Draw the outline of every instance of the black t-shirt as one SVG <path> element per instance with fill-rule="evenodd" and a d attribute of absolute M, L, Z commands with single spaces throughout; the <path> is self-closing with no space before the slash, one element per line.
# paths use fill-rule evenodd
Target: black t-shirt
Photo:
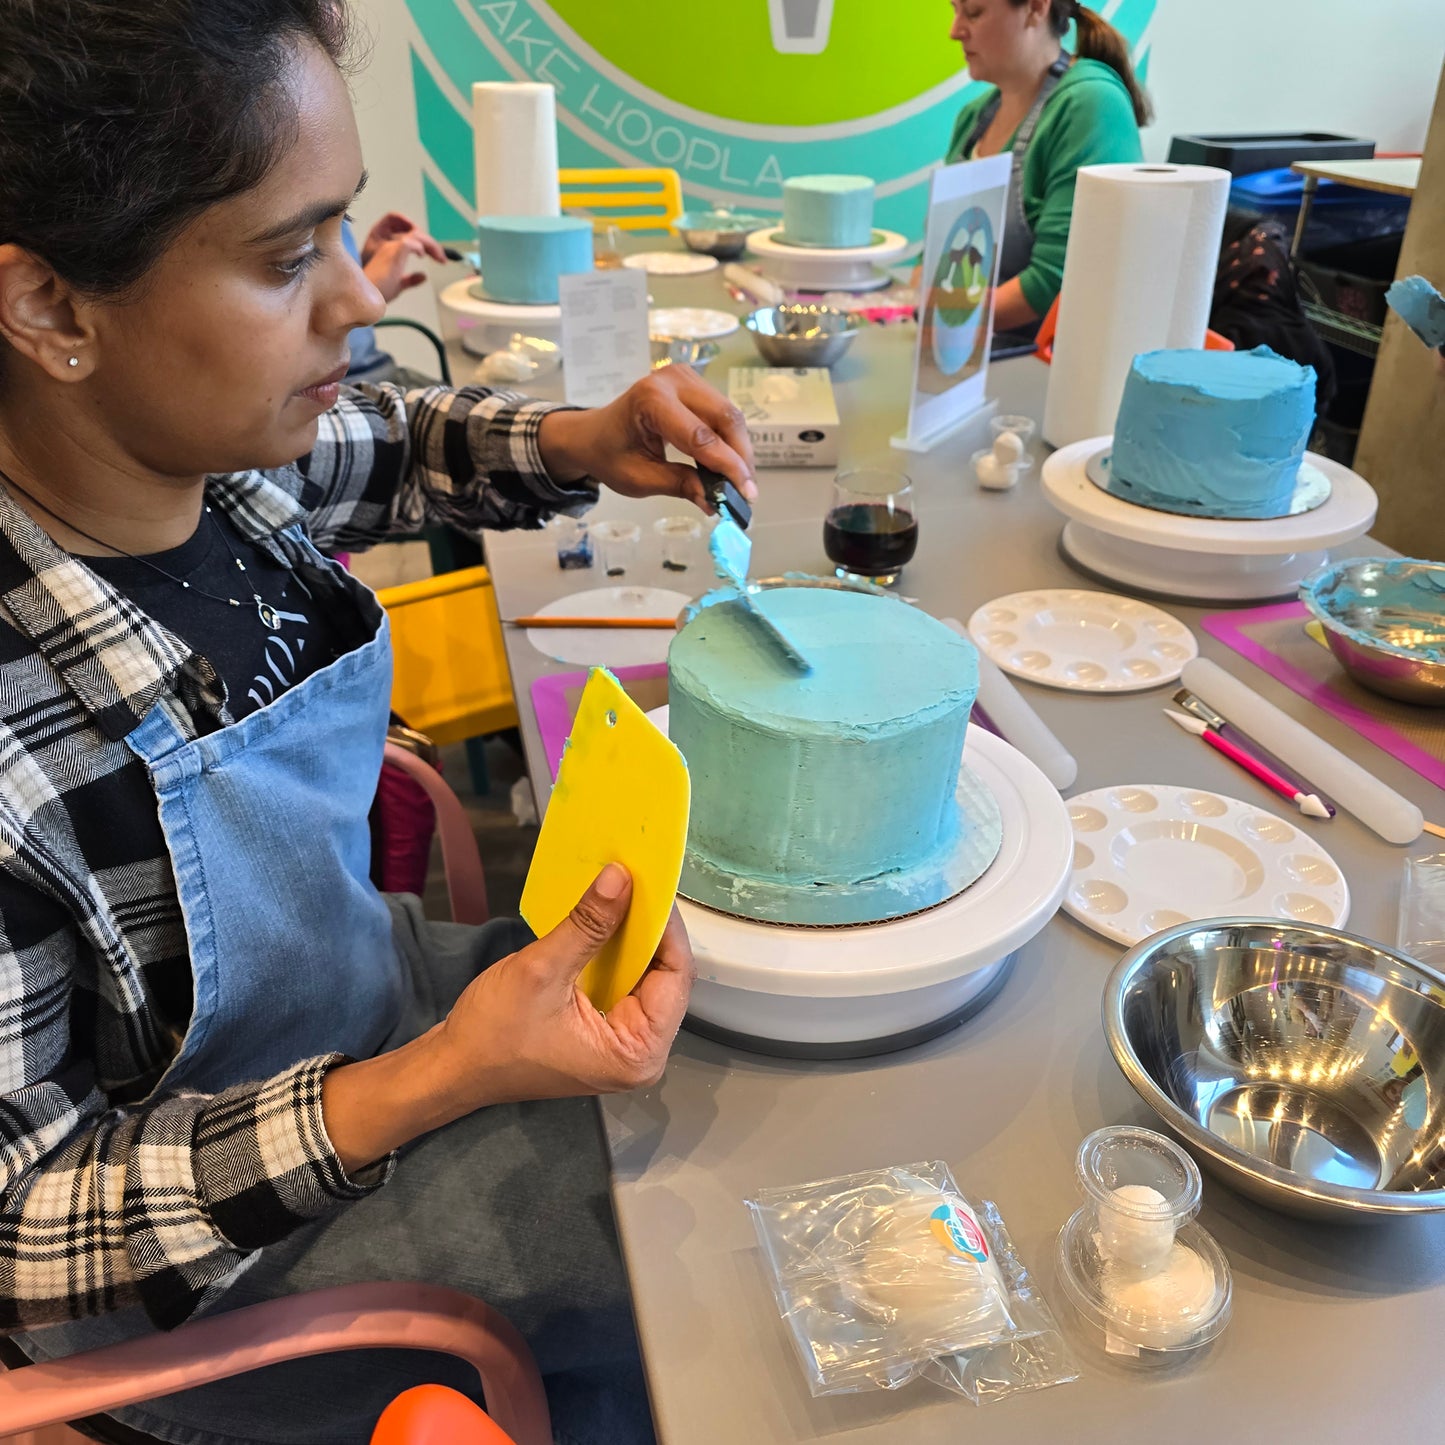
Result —
<path fill-rule="evenodd" d="M 231 716 L 237 720 L 257 710 L 363 641 L 364 625 L 356 604 L 328 575 L 315 568 L 290 569 L 240 535 L 222 511 L 208 506 L 194 535 L 180 546 L 141 560 L 129 557 L 84 557 L 84 563 L 212 663 L 226 685 Z M 277 627 L 267 626 L 252 595 L 257 593 L 273 612 Z"/>

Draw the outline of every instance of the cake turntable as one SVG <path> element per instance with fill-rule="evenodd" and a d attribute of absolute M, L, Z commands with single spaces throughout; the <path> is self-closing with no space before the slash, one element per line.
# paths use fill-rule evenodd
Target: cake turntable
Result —
<path fill-rule="evenodd" d="M 469 354 L 484 357 L 494 352 L 506 349 L 512 336 L 518 332 L 550 341 L 560 341 L 561 304 L 526 305 L 498 302 L 480 294 L 476 275 L 470 275 L 452 282 L 438 294 L 440 304 L 459 317 L 461 347 Z"/>
<path fill-rule="evenodd" d="M 881 923 L 835 926 L 802 926 L 752 921 L 680 898 L 679 904 L 692 941 L 698 974 L 686 1027 L 692 1032 L 750 1051 L 795 1058 L 852 1058 L 892 1052 L 946 1033 L 982 1009 L 1001 989 L 1020 949 L 1043 929 L 1062 901 L 1072 867 L 1073 839 L 1066 804 L 1042 772 L 1008 744 L 976 725 L 967 732 L 962 764 L 995 800 L 1003 827 L 998 856 L 972 886 L 933 908 Z M 665 731 L 668 709 L 648 714 Z"/>
<path fill-rule="evenodd" d="M 751 233 L 747 246 L 759 260 L 766 275 L 786 288 L 814 292 L 842 291 L 860 293 L 883 289 L 896 279 L 881 269 L 900 260 L 908 250 L 909 242 L 901 235 L 887 230 L 874 230 L 870 244 L 862 247 L 827 248 L 806 246 L 784 240 L 780 225 Z"/>
<path fill-rule="evenodd" d="M 1369 483 L 1342 464 L 1316 454 L 1307 454 L 1309 466 L 1328 481 L 1328 497 L 1307 510 L 1273 519 L 1212 519 L 1154 510 L 1114 496 L 1097 484 L 1098 460 L 1113 448 L 1111 435 L 1063 446 L 1043 463 L 1042 482 L 1046 499 L 1068 519 L 1059 544 L 1064 557 L 1086 575 L 1143 595 L 1200 603 L 1264 601 L 1294 597 L 1299 582 L 1328 559 L 1328 550 L 1364 535 L 1376 519 L 1377 497 Z"/>

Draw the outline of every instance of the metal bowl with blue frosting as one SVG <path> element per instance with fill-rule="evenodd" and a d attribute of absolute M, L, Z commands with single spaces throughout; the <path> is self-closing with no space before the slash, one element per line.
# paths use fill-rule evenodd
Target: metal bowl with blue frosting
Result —
<path fill-rule="evenodd" d="M 1313 573 L 1300 585 L 1300 596 L 1315 619 L 1322 624 L 1328 645 L 1347 672 L 1363 686 L 1395 700 L 1431 706 L 1445 706 L 1445 563 L 1405 558 L 1354 558 L 1330 564 Z"/>

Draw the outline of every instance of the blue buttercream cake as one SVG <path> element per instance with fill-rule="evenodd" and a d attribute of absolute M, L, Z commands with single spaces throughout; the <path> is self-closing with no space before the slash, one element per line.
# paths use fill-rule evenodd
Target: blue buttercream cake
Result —
<path fill-rule="evenodd" d="M 555 305 L 559 300 L 559 276 L 591 271 L 594 266 L 592 225 L 586 218 L 562 217 L 482 217 L 478 223 L 478 255 L 483 288 L 490 299 L 511 304 Z"/>
<path fill-rule="evenodd" d="M 817 175 L 786 180 L 783 190 L 783 240 L 797 245 L 831 249 L 864 248 L 872 243 L 875 183 L 868 177 L 839 175 Z"/>
<path fill-rule="evenodd" d="M 952 848 L 961 831 L 955 798 L 964 740 L 978 684 L 978 660 L 974 646 L 928 615 L 887 597 L 798 586 L 761 591 L 754 600 L 809 661 L 812 671 L 801 677 L 760 642 L 735 600 L 703 607 L 676 636 L 669 655 L 669 733 L 687 760 L 693 788 L 688 854 L 734 878 L 791 884 L 850 884 L 925 865 Z"/>
<path fill-rule="evenodd" d="M 1288 512 L 1315 415 L 1315 370 L 1289 360 L 1262 346 L 1251 351 L 1162 350 L 1134 358 L 1118 414 L 1107 490 L 1125 500 L 1167 512 L 1238 519 L 1278 517 Z"/>

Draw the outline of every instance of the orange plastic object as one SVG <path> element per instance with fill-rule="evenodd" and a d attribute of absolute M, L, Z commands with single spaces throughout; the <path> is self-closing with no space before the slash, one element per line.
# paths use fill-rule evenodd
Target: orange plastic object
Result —
<path fill-rule="evenodd" d="M 394 666 L 392 708 L 411 726 L 441 746 L 518 726 L 518 715 L 503 643 L 501 623 L 488 568 L 474 567 L 383 590 L 376 595 L 390 617 Z"/>
<path fill-rule="evenodd" d="M 669 231 L 683 210 L 681 182 L 677 171 L 670 168 L 564 168 L 559 171 L 562 210 L 567 213 L 586 213 L 623 231 Z"/>
<path fill-rule="evenodd" d="M 480 1407 L 456 1391 L 440 1385 L 423 1385 L 403 1392 L 382 1414 L 371 1437 L 371 1445 L 514 1445 L 512 1438 L 503 1432 Z"/>
<path fill-rule="evenodd" d="M 1059 310 L 1059 298 L 1056 298 L 1040 327 L 1036 340 L 1036 355 L 1046 364 L 1051 364 Z M 1234 342 L 1208 329 L 1205 334 L 1204 349 L 1208 350 L 1231 351 L 1236 350 Z"/>

